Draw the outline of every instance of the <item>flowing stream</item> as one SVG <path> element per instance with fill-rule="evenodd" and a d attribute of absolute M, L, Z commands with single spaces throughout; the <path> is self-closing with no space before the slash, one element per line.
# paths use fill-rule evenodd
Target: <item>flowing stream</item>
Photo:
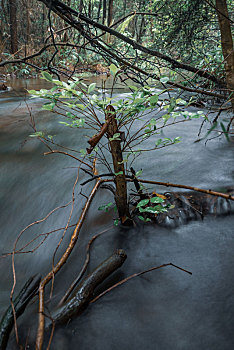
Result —
<path fill-rule="evenodd" d="M 124 349 L 175 350 L 232 350 L 234 346 L 234 296 L 233 292 L 234 280 L 233 268 L 234 264 L 234 215 L 212 216 L 174 228 L 159 227 L 154 224 L 137 224 L 134 228 L 126 229 L 113 226 L 114 212 L 105 213 L 97 210 L 99 206 L 113 200 L 110 192 L 101 188 L 93 201 L 77 244 L 68 262 L 56 276 L 52 301 L 48 306 L 51 310 L 77 275 L 84 261 L 86 246 L 93 234 L 109 229 L 96 240 L 92 248 L 88 273 L 110 255 L 117 247 L 126 250 L 128 257 L 122 268 L 106 281 L 100 291 L 123 278 L 151 267 L 171 262 L 191 271 L 191 276 L 169 266 L 134 279 L 112 291 L 86 309 L 84 313 L 67 325 L 56 330 L 51 349 L 110 350 Z M 56 137 L 57 142 L 73 149 L 85 148 L 84 141 L 86 133 L 63 127 L 55 116 L 40 110 L 42 100 L 28 98 L 24 88 L 33 89 L 46 88 L 45 82 L 34 79 L 12 81 L 12 90 L 0 93 L 0 203 L 1 229 L 0 252 L 4 254 L 11 252 L 15 241 L 21 230 L 32 222 L 41 219 L 56 207 L 64 205 L 71 200 L 72 189 L 77 175 L 77 161 L 63 155 L 42 155 L 48 150 L 38 140 L 28 137 L 33 131 L 30 125 L 30 117 L 34 118 L 38 130 L 45 130 Z M 190 122 L 175 125 L 170 130 L 164 129 L 165 136 L 181 136 L 183 142 L 156 151 L 151 155 L 143 156 L 136 161 L 135 170 L 143 169 L 142 178 L 221 190 L 226 186 L 233 187 L 234 173 L 233 144 L 218 138 L 208 142 L 195 143 L 200 124 L 199 120 L 195 119 Z M 63 231 L 48 234 L 46 241 L 34 253 L 16 254 L 15 261 L 17 281 L 16 295 L 28 277 L 39 272 L 44 276 L 51 268 L 53 253 Z M 17 245 L 18 250 L 38 234 L 45 233 L 64 226 L 69 216 L 71 206 L 58 210 L 46 221 L 33 226 L 23 233 Z M 9 298 L 13 280 L 11 256 L 0 259 L 1 276 L 0 285 L 0 314 L 11 303 Z M 18 321 L 20 341 L 24 344 L 34 338 L 37 319 L 37 301 L 29 306 L 25 313 Z M 80 196 L 74 207 L 71 224 L 76 222 L 86 199 Z M 61 256 L 72 232 L 70 227 L 54 261 Z M 12 334 L 8 349 L 16 349 L 15 338 Z M 45 235 L 24 250 L 32 251 Z M 171 189 L 149 187 L 162 193 Z M 87 194 L 92 187 L 90 183 L 82 192 Z M 46 286 L 48 293 L 45 301 L 49 301 L 50 286 Z M 88 178 L 84 173 L 80 173 L 80 180 Z M 101 80 L 97 77 L 97 82 L 101 87 Z M 81 192 L 79 187 L 74 194 Z"/>

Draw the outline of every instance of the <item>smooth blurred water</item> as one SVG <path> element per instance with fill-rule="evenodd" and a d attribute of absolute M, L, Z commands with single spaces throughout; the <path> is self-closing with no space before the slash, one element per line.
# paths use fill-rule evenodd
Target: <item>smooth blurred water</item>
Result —
<path fill-rule="evenodd" d="M 113 200 L 110 192 L 100 188 L 92 204 L 77 244 L 68 262 L 56 276 L 52 301 L 48 306 L 50 311 L 78 273 L 84 261 L 86 245 L 91 237 L 104 229 L 110 229 L 93 244 L 89 272 L 117 248 L 124 248 L 129 256 L 123 267 L 107 280 L 100 290 L 133 273 L 161 264 L 171 262 L 193 272 L 192 276 L 169 267 L 139 277 L 114 290 L 91 306 L 79 317 L 55 332 L 51 349 L 117 349 L 181 350 L 194 349 L 231 350 L 234 346 L 234 297 L 233 293 L 234 277 L 233 273 L 234 261 L 234 216 L 206 217 L 204 221 L 194 222 L 175 228 L 163 228 L 153 224 L 139 224 L 129 230 L 113 226 L 113 212 L 105 213 L 96 210 L 99 206 Z M 73 160 L 63 155 L 43 155 L 47 148 L 38 141 L 27 137 L 32 131 L 29 111 L 31 111 L 39 130 L 46 130 L 62 143 L 77 150 L 84 148 L 85 132 L 81 133 L 61 126 L 55 116 L 40 110 L 41 100 L 28 100 L 23 86 L 33 89 L 41 88 L 44 81 L 17 81 L 10 92 L 0 93 L 0 201 L 1 231 L 0 250 L 1 254 L 12 251 L 15 239 L 24 227 L 34 221 L 42 218 L 51 210 L 70 201 L 78 164 Z M 155 151 L 152 155 L 138 158 L 135 166 L 136 170 L 143 169 L 143 178 L 215 189 L 233 185 L 234 172 L 233 145 L 222 139 L 218 139 L 205 143 L 194 143 L 201 122 L 195 119 L 190 122 L 176 125 L 164 131 L 165 137 L 182 136 L 182 142 L 174 146 Z M 61 236 L 61 232 L 50 234 L 44 244 L 35 252 L 16 256 L 17 292 L 28 277 L 36 273 L 44 275 L 51 269 L 53 252 Z M 65 225 L 70 212 L 69 208 L 59 210 L 45 222 L 34 226 L 22 235 L 17 247 L 22 247 L 36 235 Z M 0 259 L 1 277 L 0 286 L 1 290 L 0 309 L 1 314 L 9 304 L 9 296 L 12 284 L 11 256 Z M 33 340 L 37 318 L 37 302 L 35 302 L 18 321 L 21 342 L 25 344 L 27 335 Z M 76 223 L 85 199 L 81 195 L 75 204 L 71 223 Z M 71 227 L 55 259 L 62 255 L 72 231 Z M 8 349 L 14 349 L 14 335 Z M 165 191 L 170 189 L 157 187 L 156 191 Z M 92 185 L 87 185 L 84 191 L 88 193 Z M 88 177 L 81 172 L 80 181 Z M 77 187 L 76 196 L 81 191 Z"/>

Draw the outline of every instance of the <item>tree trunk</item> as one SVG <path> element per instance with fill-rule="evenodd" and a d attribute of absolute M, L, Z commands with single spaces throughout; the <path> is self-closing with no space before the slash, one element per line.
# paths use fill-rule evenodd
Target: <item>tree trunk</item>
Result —
<path fill-rule="evenodd" d="M 231 99 L 233 114 L 234 112 L 234 60 L 233 41 L 230 22 L 228 18 L 229 18 L 228 9 L 226 0 L 216 0 L 216 4 L 217 14 L 220 30 L 221 36 L 221 41 L 223 56 L 225 60 L 225 65 L 226 79 L 227 87 L 231 95 L 230 99 Z M 232 123 L 234 126 L 234 118 Z"/>
<path fill-rule="evenodd" d="M 103 19 L 102 23 L 105 24 L 106 20 L 106 0 L 103 0 Z"/>
<path fill-rule="evenodd" d="M 18 47 L 17 30 L 17 0 L 9 0 L 9 4 L 10 22 L 10 26 L 11 44 L 11 53 L 14 54 L 18 51 Z"/>
<path fill-rule="evenodd" d="M 113 0 L 109 0 L 108 15 L 108 26 L 110 26 L 112 22 L 113 18 Z"/>
<path fill-rule="evenodd" d="M 119 174 L 115 176 L 116 193 L 115 196 L 116 205 L 118 210 L 118 212 L 121 223 L 126 225 L 130 225 L 131 223 L 128 205 L 127 198 L 127 185 L 125 175 L 125 171 L 123 161 L 121 145 L 121 141 L 118 139 L 109 140 L 114 137 L 112 136 L 119 132 L 117 122 L 115 118 L 115 109 L 110 105 L 105 109 L 107 110 L 106 115 L 106 122 L 111 118 L 110 122 L 108 123 L 107 132 L 113 162 L 114 170 L 115 174 Z"/>

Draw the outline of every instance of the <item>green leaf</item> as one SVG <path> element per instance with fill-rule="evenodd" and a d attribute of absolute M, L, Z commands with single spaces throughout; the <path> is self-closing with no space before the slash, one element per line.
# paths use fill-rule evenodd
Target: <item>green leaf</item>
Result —
<path fill-rule="evenodd" d="M 152 197 L 151 199 L 150 197 L 150 202 L 153 203 L 163 203 L 164 201 L 165 200 L 159 197 Z"/>
<path fill-rule="evenodd" d="M 216 128 L 218 123 L 216 122 L 214 123 L 213 124 L 211 128 L 210 128 L 206 135 L 207 136 Z"/>
<path fill-rule="evenodd" d="M 149 222 L 152 221 L 148 218 L 145 219 L 143 216 L 138 216 L 139 219 L 145 222 Z"/>
<path fill-rule="evenodd" d="M 107 212 L 113 204 L 114 203 L 110 202 L 107 204 L 103 205 L 98 208 L 98 210 L 103 211 L 101 210 L 105 210 L 105 212 Z"/>
<path fill-rule="evenodd" d="M 145 211 L 143 212 L 152 213 L 154 214 L 159 212 L 158 207 L 157 209 L 157 205 L 156 207 L 147 207 L 143 210 Z"/>
<path fill-rule="evenodd" d="M 118 140 L 122 140 L 119 138 L 120 134 L 121 133 L 115 133 L 112 138 L 111 136 L 109 139 L 109 141 Z"/>
<path fill-rule="evenodd" d="M 29 94 L 33 95 L 38 93 L 37 92 L 36 90 L 35 90 L 27 90 Z"/>
<path fill-rule="evenodd" d="M 145 200 L 141 200 L 139 203 L 138 201 L 137 208 L 143 207 L 141 206 L 144 206 L 149 203 L 149 199 L 143 199 Z"/>
<path fill-rule="evenodd" d="M 33 138 L 34 137 L 43 137 L 41 138 L 45 137 L 45 134 L 41 131 L 37 131 L 39 132 L 35 132 L 34 134 L 28 135 Z"/>
<path fill-rule="evenodd" d="M 55 103 L 47 103 L 42 106 L 42 110 L 45 110 L 52 111 L 55 106 Z"/>
<path fill-rule="evenodd" d="M 220 125 L 228 142 L 230 142 L 230 140 L 228 134 L 228 130 L 227 130 L 222 122 L 220 122 Z"/>
<path fill-rule="evenodd" d="M 42 77 L 46 80 L 52 82 L 53 82 L 53 78 L 52 77 L 48 72 L 44 71 L 43 73 L 42 71 Z"/>
<path fill-rule="evenodd" d="M 81 104 L 76 104 L 76 108 L 77 107 L 82 110 L 83 110 L 87 107 Z"/>
<path fill-rule="evenodd" d="M 93 83 L 89 85 L 88 90 L 88 94 L 90 94 L 96 87 L 96 83 Z"/>
<path fill-rule="evenodd" d="M 109 67 L 111 75 L 115 76 L 119 69 L 113 64 L 112 63 Z"/>
<path fill-rule="evenodd" d="M 115 174 L 115 176 L 122 175 L 123 175 L 123 171 L 121 171 L 113 174 Z"/>
<path fill-rule="evenodd" d="M 138 91 L 138 88 L 137 87 L 132 85 L 128 85 L 128 86 L 131 90 Z"/>
<path fill-rule="evenodd" d="M 159 97 L 158 95 L 154 95 L 150 97 L 149 102 L 150 100 L 150 105 L 153 106 L 155 106 L 157 104 Z"/>
<path fill-rule="evenodd" d="M 140 171 L 137 171 L 135 176 L 137 177 L 142 174 L 142 170 L 138 170 Z"/>
<path fill-rule="evenodd" d="M 171 117 L 170 114 L 166 114 L 162 116 L 162 118 L 164 121 L 165 124 L 170 118 Z"/>
<path fill-rule="evenodd" d="M 52 79 L 52 82 L 58 86 L 63 86 L 63 83 L 59 80 L 55 79 Z"/>

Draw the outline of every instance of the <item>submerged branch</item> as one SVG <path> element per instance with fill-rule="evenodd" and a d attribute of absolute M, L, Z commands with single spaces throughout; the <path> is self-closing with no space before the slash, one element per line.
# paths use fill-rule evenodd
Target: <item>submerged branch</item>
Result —
<path fill-rule="evenodd" d="M 93 296 L 94 291 L 96 287 L 100 284 L 110 275 L 116 270 L 122 266 L 127 257 L 126 253 L 122 249 L 118 249 L 107 259 L 103 262 L 88 276 L 84 279 L 76 289 L 66 304 L 57 310 L 53 316 L 53 321 L 57 324 L 63 323 L 69 320 L 75 315 L 79 314 L 89 302 Z"/>
<path fill-rule="evenodd" d="M 14 299 L 13 304 L 14 310 L 11 304 L 4 314 L 1 321 L 0 326 L 0 350 L 6 349 L 7 344 L 11 331 L 13 327 L 15 318 L 17 318 L 22 315 L 25 309 L 29 302 L 36 294 L 38 290 L 38 287 L 40 283 L 41 277 L 39 274 L 34 276 L 29 278 L 29 279 L 21 290 L 17 297 Z"/>

